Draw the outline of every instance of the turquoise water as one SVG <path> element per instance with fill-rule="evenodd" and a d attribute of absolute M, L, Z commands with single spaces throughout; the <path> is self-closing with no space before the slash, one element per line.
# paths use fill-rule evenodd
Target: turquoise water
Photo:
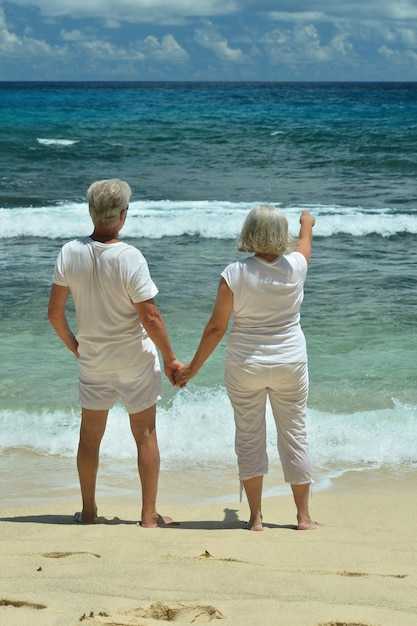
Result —
<path fill-rule="evenodd" d="M 226 264 L 240 256 L 233 244 L 247 211 L 259 202 L 271 202 L 286 212 L 293 235 L 298 233 L 298 214 L 306 207 L 316 216 L 315 238 L 301 318 L 309 350 L 311 386 L 308 421 L 314 468 L 319 479 L 352 469 L 415 467 L 417 460 L 416 312 L 417 298 L 417 197 L 416 193 L 417 85 L 296 85 L 169 85 L 147 84 L 8 85 L 0 84 L 0 169 L 1 279 L 0 302 L 0 448 L 10 463 L 14 452 L 36 453 L 43 459 L 69 458 L 75 455 L 78 434 L 77 363 L 56 337 L 45 319 L 51 278 L 57 250 L 68 239 L 92 231 L 85 199 L 86 188 L 96 178 L 123 177 L 133 186 L 133 196 L 123 238 L 143 251 L 160 291 L 157 299 L 179 359 L 190 359 L 212 308 L 220 273 Z M 223 360 L 225 349 L 223 342 L 186 390 L 177 390 L 164 381 L 164 397 L 160 405 L 158 426 L 162 461 L 166 468 L 200 467 L 203 473 L 215 464 L 235 472 L 232 413 L 223 387 Z M 116 406 L 102 448 L 110 476 L 120 457 L 133 459 L 134 452 L 122 406 Z M 271 419 L 268 430 L 271 463 L 278 465 Z"/>

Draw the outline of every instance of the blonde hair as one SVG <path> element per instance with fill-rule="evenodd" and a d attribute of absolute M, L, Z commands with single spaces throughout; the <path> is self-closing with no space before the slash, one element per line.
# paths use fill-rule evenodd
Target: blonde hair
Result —
<path fill-rule="evenodd" d="M 288 232 L 288 223 L 286 218 L 281 211 L 269 205 L 258 205 L 247 215 L 240 234 L 237 241 L 237 250 L 244 252 L 249 252 L 280 255 L 290 252 L 296 247 L 296 241 Z"/>
<path fill-rule="evenodd" d="M 129 202 L 131 195 L 131 187 L 125 182 L 118 179 L 108 179 L 94 182 L 89 188 L 87 192 L 87 196 L 89 205 L 89 212 L 92 220 L 95 226 L 104 227 L 111 227 L 115 226 L 120 218 L 121 211 L 128 208 Z"/>

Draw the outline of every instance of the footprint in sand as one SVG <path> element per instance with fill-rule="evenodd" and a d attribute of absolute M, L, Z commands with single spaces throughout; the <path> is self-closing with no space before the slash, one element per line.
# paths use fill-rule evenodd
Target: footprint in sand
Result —
<path fill-rule="evenodd" d="M 319 623 L 315 626 L 370 626 L 369 624 L 353 622 L 339 621 L 331 621 L 333 622 Z"/>
<path fill-rule="evenodd" d="M 156 602 L 147 609 L 139 608 L 132 610 L 122 614 L 112 615 L 101 613 L 95 614 L 91 611 L 89 615 L 84 614 L 79 621 L 89 621 L 93 620 L 97 624 L 112 626 L 133 626 L 138 623 L 135 618 L 142 618 L 168 622 L 180 622 L 184 624 L 207 623 L 217 619 L 225 619 L 225 616 L 220 613 L 215 607 L 208 605 L 197 605 L 185 603 L 173 603 L 167 604 L 160 602 Z"/>
<path fill-rule="evenodd" d="M 33 603 L 25 601 L 12 600 L 8 599 L 0 599 L 0 606 L 20 608 L 24 607 L 27 608 L 32 608 L 38 610 L 45 609 L 47 608 L 44 604 Z"/>
<path fill-rule="evenodd" d="M 208 605 L 193 605 L 184 603 L 168 604 L 158 602 L 151 605 L 148 610 L 138 609 L 135 612 L 137 616 L 162 621 L 180 621 L 186 623 L 207 623 L 215 619 L 224 619 L 224 617 L 215 607 Z"/>
<path fill-rule="evenodd" d="M 315 570 L 298 570 L 297 573 L 307 573 L 317 575 L 331 575 L 351 577 L 376 577 L 389 578 L 402 579 L 406 578 L 408 574 L 384 574 L 364 572 L 346 571 L 337 571 Z M 331 623 L 330 624 L 326 624 L 323 626 L 340 626 L 339 623 Z M 344 626 L 344 622 L 340 624 Z M 347 626 L 351 626 L 349 623 Z"/>
<path fill-rule="evenodd" d="M 85 555 L 92 556 L 96 558 L 101 558 L 101 555 L 89 552 L 51 552 L 47 553 L 42 553 L 35 555 L 38 556 L 42 556 L 48 558 L 68 558 L 66 557 Z"/>

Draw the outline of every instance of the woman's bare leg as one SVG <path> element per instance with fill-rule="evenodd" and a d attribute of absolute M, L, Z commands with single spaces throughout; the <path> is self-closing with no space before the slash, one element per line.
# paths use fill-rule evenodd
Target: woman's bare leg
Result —
<path fill-rule="evenodd" d="M 291 485 L 292 490 L 297 511 L 297 519 L 298 523 L 297 528 L 299 530 L 307 530 L 316 528 L 321 525 L 312 521 L 309 512 L 309 502 L 311 483 L 305 483 L 307 484 Z"/>
<path fill-rule="evenodd" d="M 248 501 L 250 509 L 250 518 L 248 525 L 249 530 L 258 531 L 263 530 L 261 508 L 263 480 L 263 475 L 261 475 L 242 481 Z"/>

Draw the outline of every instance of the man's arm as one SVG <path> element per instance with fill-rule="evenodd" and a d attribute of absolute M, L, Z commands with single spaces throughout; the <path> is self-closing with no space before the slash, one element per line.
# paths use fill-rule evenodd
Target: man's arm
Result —
<path fill-rule="evenodd" d="M 175 386 L 174 373 L 181 364 L 176 358 L 170 343 L 166 328 L 160 313 L 152 298 L 145 301 L 134 304 L 142 324 L 149 336 L 161 353 L 163 361 L 165 374 L 173 385 Z"/>
<path fill-rule="evenodd" d="M 57 334 L 73 354 L 79 359 L 78 347 L 78 343 L 74 335 L 69 327 L 65 312 L 67 302 L 69 295 L 69 288 L 58 285 L 54 283 L 52 286 L 48 308 L 48 319 Z"/>

